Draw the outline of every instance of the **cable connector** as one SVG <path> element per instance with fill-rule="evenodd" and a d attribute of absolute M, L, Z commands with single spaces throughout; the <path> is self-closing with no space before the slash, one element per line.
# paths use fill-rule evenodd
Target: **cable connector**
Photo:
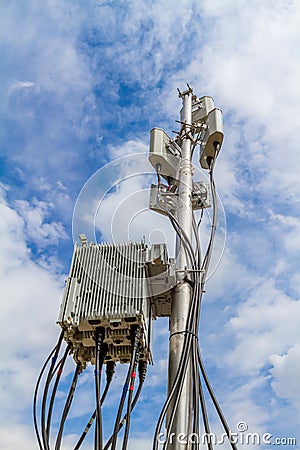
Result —
<path fill-rule="evenodd" d="M 143 383 L 145 380 L 147 372 L 147 365 L 148 367 L 147 361 L 141 360 L 140 359 L 138 367 L 139 381 L 141 383 Z"/>
<path fill-rule="evenodd" d="M 108 361 L 106 364 L 106 377 L 107 383 L 110 383 L 113 377 L 115 372 L 115 368 L 116 364 L 115 361 Z"/>
<path fill-rule="evenodd" d="M 131 331 L 131 335 L 132 349 L 133 351 L 138 349 L 140 339 L 141 331 L 141 330 L 139 325 L 134 325 L 136 326 L 132 326 Z"/>

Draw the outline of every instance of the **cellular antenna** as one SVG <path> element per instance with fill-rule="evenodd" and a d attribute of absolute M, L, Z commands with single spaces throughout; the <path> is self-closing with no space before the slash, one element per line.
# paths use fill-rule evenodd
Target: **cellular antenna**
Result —
<path fill-rule="evenodd" d="M 147 245 L 143 237 L 140 242 L 116 243 L 91 243 L 82 232 L 79 236 L 80 244 L 76 243 L 58 317 L 61 332 L 57 342 L 43 366 L 35 388 L 33 409 L 35 430 L 40 450 L 60 450 L 67 420 L 80 376 L 89 364 L 94 366 L 95 384 L 95 407 L 85 428 L 81 432 L 73 450 L 79 450 L 90 430 L 94 425 L 94 450 L 116 450 L 123 427 L 122 450 L 130 449 L 130 436 L 131 414 L 136 405 L 144 383 L 148 364 L 152 364 L 152 320 L 161 317 L 169 317 L 169 344 L 168 393 L 158 419 L 153 439 L 152 450 L 193 450 L 205 447 L 212 450 L 214 446 L 206 400 L 209 395 L 233 450 L 237 449 L 231 438 L 230 429 L 212 388 L 203 362 L 199 344 L 200 311 L 212 255 L 217 224 L 217 196 L 214 178 L 214 167 L 223 142 L 222 111 L 214 106 L 214 98 L 207 96 L 198 98 L 188 84 L 187 90 L 178 92 L 182 104 L 178 130 L 172 139 L 164 129 L 156 127 L 150 131 L 149 160 L 156 173 L 157 183 L 150 186 L 149 209 L 168 217 L 176 235 L 175 258 L 169 258 L 166 243 Z M 110 437 L 105 441 L 102 424 L 106 417 L 101 408 L 110 391 L 114 373 L 120 364 L 126 365 L 127 369 Z M 60 417 L 59 425 L 53 430 L 51 417 L 57 417 L 56 398 L 66 360 L 70 354 L 75 363 L 74 375 Z M 205 209 L 212 207 L 211 231 L 206 250 L 202 253 L 199 231 Z M 201 169 L 208 171 L 209 183 L 194 179 L 193 156 L 198 146 Z M 41 403 L 38 407 L 39 391 L 43 385 Z M 101 393 L 105 368 L 106 385 Z M 200 218 L 196 219 L 196 212 L 200 210 Z M 161 447 L 162 433 L 165 441 Z"/>

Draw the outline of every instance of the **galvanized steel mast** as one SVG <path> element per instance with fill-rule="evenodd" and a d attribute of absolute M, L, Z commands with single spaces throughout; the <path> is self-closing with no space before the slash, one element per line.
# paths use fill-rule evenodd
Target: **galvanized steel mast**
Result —
<path fill-rule="evenodd" d="M 176 268 L 179 282 L 175 288 L 171 303 L 170 330 L 169 359 L 169 370 L 168 374 L 169 390 L 171 389 L 179 364 L 183 349 L 188 313 L 189 313 L 192 294 L 192 289 L 188 279 L 188 264 L 186 252 L 184 248 L 182 240 L 177 235 L 176 246 Z M 184 128 L 182 135 L 180 169 L 179 169 L 178 202 L 177 219 L 182 231 L 191 242 L 192 240 L 192 181 L 193 175 L 191 147 L 192 148 L 191 136 L 192 112 L 192 105 L 193 91 L 189 86 L 187 90 L 178 94 L 182 99 L 183 105 L 181 111 L 181 121 Z M 187 361 L 188 365 L 177 409 L 171 430 L 177 437 L 181 432 L 187 437 L 191 430 L 191 381 L 191 361 Z M 172 443 L 168 443 L 168 447 L 176 450 L 189 449 L 188 444 L 181 444 L 178 439 L 174 439 Z"/>

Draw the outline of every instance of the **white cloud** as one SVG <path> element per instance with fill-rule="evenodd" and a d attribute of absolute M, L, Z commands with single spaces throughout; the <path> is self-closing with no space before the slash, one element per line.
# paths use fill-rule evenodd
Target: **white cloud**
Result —
<path fill-rule="evenodd" d="M 110 145 L 109 147 L 109 151 L 110 159 L 112 160 L 123 157 L 129 156 L 129 155 L 145 153 L 147 156 L 148 150 L 148 146 L 144 141 L 136 139 L 134 141 L 133 139 L 128 141 L 124 142 L 120 145 L 116 146 L 117 145 Z M 149 162 L 149 171 L 151 170 L 151 166 Z"/>
<path fill-rule="evenodd" d="M 57 245 L 60 240 L 66 238 L 67 236 L 62 222 L 50 221 L 46 220 L 51 217 L 50 210 L 52 205 L 43 201 L 39 201 L 34 198 L 31 203 L 25 200 L 18 200 L 15 202 L 18 211 L 24 221 L 24 229 L 27 239 L 43 248 L 50 245 Z"/>
<path fill-rule="evenodd" d="M 290 256 L 294 256 L 299 254 L 300 242 L 300 221 L 298 217 L 287 214 L 275 214 L 270 210 L 270 217 L 272 221 L 272 227 L 276 232 L 276 230 L 281 233 L 281 244 L 283 248 Z M 294 270 L 291 271 L 294 272 Z"/>
<path fill-rule="evenodd" d="M 209 361 L 214 368 L 214 357 L 219 371 L 231 366 L 244 385 L 236 390 L 235 380 L 228 388 L 251 426 L 259 427 L 266 419 L 266 413 L 274 403 L 279 414 L 288 415 L 290 404 L 299 409 L 295 380 L 298 376 L 297 343 L 299 308 L 297 300 L 300 284 L 298 272 L 299 225 L 296 208 L 299 197 L 299 180 L 300 164 L 297 134 L 300 102 L 298 86 L 300 33 L 299 28 L 299 2 L 282 0 L 274 2 L 219 0 L 196 2 L 191 0 L 152 2 L 150 6 L 139 0 L 120 5 L 86 2 L 84 8 L 57 0 L 44 2 L 34 1 L 25 6 L 13 1 L 4 11 L 4 45 L 15 61 L 10 58 L 8 66 L 13 67 L 5 79 L 2 107 L 11 124 L 5 146 L 19 183 L 24 183 L 36 192 L 18 202 L 14 211 L 3 198 L 1 206 L 2 254 L 1 282 L 9 300 L 1 303 L 2 318 L 9 326 L 2 330 L 4 341 L 9 343 L 4 350 L 4 363 L 14 367 L 9 386 L 4 393 L 4 406 L 11 413 L 10 404 L 18 404 L 17 420 L 30 402 L 31 388 L 38 369 L 58 331 L 54 324 L 62 288 L 60 280 L 48 271 L 57 268 L 57 262 L 46 255 L 35 265 L 26 244 L 34 242 L 42 248 L 49 244 L 54 245 L 65 237 L 64 225 L 51 208 L 59 207 L 60 218 L 71 203 L 70 195 L 81 188 L 80 182 L 94 170 L 96 160 L 105 160 L 147 150 L 145 130 L 149 122 L 170 131 L 181 106 L 175 88 L 183 89 L 188 81 L 198 95 L 211 94 L 224 112 L 225 140 L 216 171 L 217 180 L 229 220 L 228 246 L 218 271 L 208 284 L 208 300 L 212 306 L 210 324 L 203 323 L 203 334 L 209 325 L 211 334 L 206 341 L 212 349 Z M 110 235 L 110 218 L 122 202 L 143 185 L 141 179 L 128 185 L 123 184 L 104 203 L 106 216 L 99 217 L 98 225 L 106 236 Z M 17 434 L 2 433 L 5 450 L 31 445 L 28 430 L 19 428 Z M 266 405 L 257 405 L 258 393 L 264 381 L 269 388 L 271 381 L 257 374 L 264 370 L 273 375 L 273 393 L 265 393 Z M 160 374 L 166 371 L 165 361 L 158 361 L 151 379 L 158 385 Z M 136 235 L 145 234 L 145 225 L 141 219 L 136 225 Z M 285 406 L 278 406 L 278 397 L 286 400 Z M 232 368 L 223 379 L 230 382 Z M 136 208 L 143 208 L 146 202 L 136 202 Z M 226 404 L 233 415 L 230 398 Z M 140 441 L 131 445 L 149 445 Z M 90 141 L 97 136 L 97 146 Z M 228 320 L 227 328 L 219 327 Z M 125 145 L 116 145 L 123 138 Z M 17 397 L 24 398 L 24 407 Z M 227 340 L 220 344 L 220 336 Z M 288 291 L 293 288 L 293 299 Z M 218 317 L 218 306 L 223 315 Z"/>
<path fill-rule="evenodd" d="M 269 414 L 264 405 L 260 405 L 256 398 L 258 391 L 264 387 L 265 381 L 262 377 L 257 377 L 249 381 L 231 391 L 225 396 L 224 405 L 224 409 L 228 418 L 230 418 L 230 424 L 232 432 L 238 432 L 237 425 L 240 422 L 244 422 L 247 424 L 249 433 L 258 433 L 262 434 L 268 431 L 265 425 L 269 418 Z"/>
<path fill-rule="evenodd" d="M 2 320 L 7 326 L 1 328 L 1 341 L 6 344 L 2 346 L 1 357 L 1 409 L 2 423 L 18 423 L 22 414 L 30 408 L 36 378 L 42 364 L 57 338 L 59 330 L 55 323 L 62 294 L 62 284 L 61 279 L 40 267 L 31 260 L 25 237 L 25 221 L 19 214 L 8 205 L 2 189 L 1 193 L 0 216 L 1 238 L 1 261 L 0 278 L 3 300 L 0 307 Z M 24 449 L 28 439 L 25 431 Z"/>
<path fill-rule="evenodd" d="M 285 354 L 279 355 L 274 355 L 270 356 L 270 361 L 274 367 L 270 370 L 273 377 L 272 386 L 277 395 L 281 398 L 286 399 L 298 410 L 300 416 L 300 395 L 298 387 L 299 386 L 298 382 L 300 375 L 300 345 L 293 345 Z"/>
<path fill-rule="evenodd" d="M 204 2 L 205 7 L 199 5 L 203 20 L 203 35 L 200 37 L 201 23 L 198 31 L 200 45 L 191 52 L 191 56 L 183 68 L 173 74 L 167 89 L 179 87 L 189 80 L 197 92 L 214 95 L 217 106 L 223 109 L 225 120 L 225 140 L 222 152 L 230 151 L 229 168 L 235 175 L 236 181 L 231 181 L 230 186 L 234 188 L 234 194 L 238 199 L 241 188 L 241 168 L 248 168 L 254 180 L 255 171 L 257 175 L 255 182 L 260 196 L 276 194 L 276 198 L 294 201 L 298 198 L 300 161 L 298 152 L 293 150 L 297 147 L 298 138 L 297 134 L 300 99 L 296 84 L 296 79 L 300 63 L 298 52 L 300 37 L 298 23 L 300 15 L 299 2 L 278 1 L 271 9 L 267 3 L 256 2 L 250 6 L 243 2 Z M 175 99 L 165 104 L 170 115 L 174 111 Z M 237 139 L 226 141 L 233 133 L 237 133 Z M 256 189 L 247 182 L 246 189 Z"/>
<path fill-rule="evenodd" d="M 237 337 L 238 344 L 235 350 L 228 359 L 237 366 L 241 372 L 255 371 L 269 362 L 269 357 L 275 353 L 281 354 L 296 342 L 299 328 L 300 306 L 300 302 L 292 299 L 279 290 L 275 288 L 273 280 L 269 279 L 264 281 L 252 291 L 251 295 L 247 301 L 239 306 L 237 316 L 231 319 L 229 323 L 230 329 L 234 331 Z"/>
<path fill-rule="evenodd" d="M 12 85 L 12 89 L 17 88 L 29 88 L 35 86 L 35 83 L 30 81 L 20 81 L 22 80 L 18 81 Z"/>
<path fill-rule="evenodd" d="M 17 448 L 21 448 L 25 450 L 32 450 L 36 445 L 35 437 L 34 437 L 32 428 L 20 425 L 16 426 L 16 425 L 12 426 L 12 424 L 7 424 L 7 426 L 1 426 L 1 435 L 0 450 L 14 450 Z"/>

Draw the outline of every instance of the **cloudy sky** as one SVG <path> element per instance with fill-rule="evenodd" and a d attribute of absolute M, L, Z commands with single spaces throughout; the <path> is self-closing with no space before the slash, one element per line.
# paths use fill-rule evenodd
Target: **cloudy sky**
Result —
<path fill-rule="evenodd" d="M 223 111 L 225 138 L 216 170 L 216 182 L 225 213 L 227 226 L 225 251 L 218 267 L 207 285 L 201 327 L 202 349 L 210 377 L 233 431 L 239 421 L 247 422 L 249 431 L 296 438 L 299 445 L 284 448 L 299 448 L 300 396 L 298 387 L 300 375 L 300 274 L 299 270 L 300 230 L 300 158 L 298 137 L 300 110 L 300 2 L 296 0 L 251 1 L 239 0 L 127 0 L 87 0 L 83 2 L 67 0 L 12 0 L 1 4 L 1 178 L 0 193 L 1 259 L 0 276 L 2 292 L 1 311 L 0 393 L 1 399 L 1 450 L 37 449 L 32 428 L 31 402 L 36 377 L 59 332 L 56 320 L 73 249 L 72 216 L 78 195 L 83 209 L 75 214 L 74 236 L 92 222 L 97 239 L 122 241 L 150 236 L 153 229 L 168 242 L 172 254 L 172 232 L 165 219 L 145 210 L 148 186 L 152 181 L 151 166 L 134 168 L 138 157 L 129 155 L 147 152 L 150 129 L 157 125 L 170 133 L 176 129 L 181 105 L 176 88 L 184 90 L 188 81 L 198 96 L 211 95 Z M 155 365 L 149 368 L 149 375 L 132 428 L 130 449 L 150 449 L 152 435 L 166 389 L 168 323 L 162 319 L 156 321 L 153 351 Z M 81 377 L 77 397 L 68 423 L 63 449 L 70 450 L 93 408 L 93 373 L 89 368 Z M 106 410 L 107 435 L 123 380 L 122 367 L 117 376 Z M 57 406 L 64 400 L 67 385 L 74 367 L 70 359 L 65 372 Z M 89 180 L 98 180 L 88 184 L 95 203 L 86 208 L 84 184 Z M 224 236 L 225 217 L 221 213 L 217 242 L 220 253 Z M 131 215 L 125 213 L 131 204 L 135 204 Z M 116 170 L 114 161 L 124 157 Z M 198 179 L 205 179 L 206 174 L 198 172 Z"/>

